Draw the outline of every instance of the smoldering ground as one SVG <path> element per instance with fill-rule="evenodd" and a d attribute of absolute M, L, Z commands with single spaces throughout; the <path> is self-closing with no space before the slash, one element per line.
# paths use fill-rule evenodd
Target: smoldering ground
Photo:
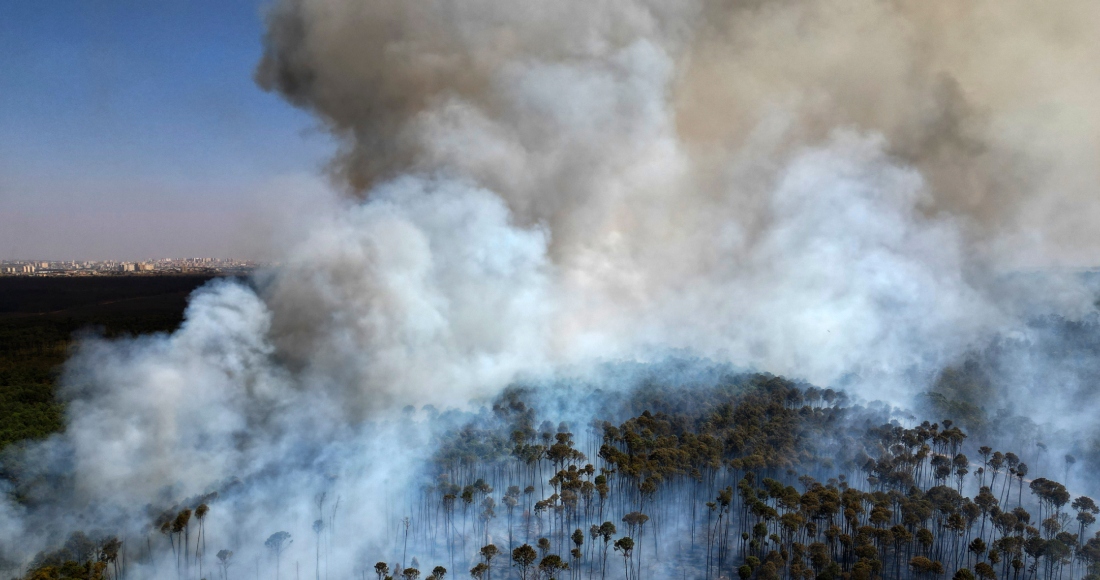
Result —
<path fill-rule="evenodd" d="M 69 402 L 66 432 L 4 462 L 22 496 L 2 507 L 4 556 L 18 563 L 75 528 L 99 527 L 137 538 L 152 518 L 143 506 L 163 506 L 241 480 L 221 501 L 231 521 L 210 519 L 209 536 L 238 547 L 241 568 L 263 553 L 262 536 L 285 528 L 305 551 L 319 491 L 341 499 L 340 533 L 357 537 L 332 554 L 333 569 L 351 569 L 362 548 L 393 541 L 386 524 L 404 512 L 387 490 L 406 486 L 433 448 L 429 428 L 399 411 L 406 405 L 460 408 L 486 400 L 517 379 L 567 372 L 582 376 L 600 361 L 660 361 L 674 351 L 844 388 L 857 397 L 907 407 L 949 366 L 999 336 L 1028 337 L 1028 321 L 1047 314 L 1080 321 L 1095 311 L 1093 292 L 1065 269 L 1090 265 L 1100 246 L 1097 149 L 1097 4 L 1068 0 L 1038 8 L 1024 0 L 959 2 L 853 0 L 534 2 L 497 1 L 285 0 L 270 6 L 257 83 L 314 114 L 340 145 L 329 168 L 330 188 L 310 199 L 310 218 L 290 219 L 272 248 L 281 266 L 250 285 L 218 284 L 195 294 L 184 326 L 173 335 L 83 344 L 67 367 L 63 388 Z M 993 372 L 990 405 L 1065 420 L 1065 402 L 1090 410 L 1095 399 L 1084 373 L 1054 384 Z M 1029 377 L 1043 377 L 1058 359 L 1037 355 L 1027 360 Z M 1058 427 L 1095 432 L 1087 411 Z M 1040 270 L 1042 275 L 1004 281 L 1019 269 Z M 157 575 L 150 562 L 134 574 Z"/>

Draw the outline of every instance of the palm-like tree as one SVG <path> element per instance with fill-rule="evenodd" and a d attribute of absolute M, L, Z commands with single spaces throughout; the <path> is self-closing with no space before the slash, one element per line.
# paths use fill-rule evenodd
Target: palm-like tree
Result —
<path fill-rule="evenodd" d="M 491 580 L 492 561 L 499 553 L 499 549 L 493 544 L 489 544 L 482 547 L 480 551 L 481 556 L 484 558 L 486 566 L 487 579 Z"/>
<path fill-rule="evenodd" d="M 404 528 L 404 539 L 402 559 L 401 565 L 405 567 L 407 548 L 407 544 L 408 536 L 411 520 L 409 517 L 404 517 L 402 521 Z"/>
<path fill-rule="evenodd" d="M 222 570 L 223 576 L 223 580 L 228 580 L 228 569 L 230 566 L 233 553 L 231 550 L 223 549 L 218 552 L 216 556 L 219 560 L 219 564 Z"/>
<path fill-rule="evenodd" d="M 609 544 L 612 538 L 617 531 L 615 525 L 609 521 L 605 521 L 599 528 L 599 534 L 603 541 L 603 555 L 601 569 L 601 580 L 603 580 L 606 576 L 606 566 Z"/>
<path fill-rule="evenodd" d="M 290 533 L 284 531 L 280 531 L 272 534 L 264 543 L 265 547 L 275 556 L 276 562 L 276 580 L 278 580 L 280 575 L 281 559 L 281 555 L 286 546 L 292 542 Z"/>
<path fill-rule="evenodd" d="M 631 571 L 629 563 L 630 563 L 634 547 L 634 541 L 630 536 L 625 536 L 614 542 L 614 549 L 624 557 L 624 569 L 627 580 L 631 579 Z"/>
<path fill-rule="evenodd" d="M 532 565 L 536 562 L 538 555 L 534 548 L 527 544 L 523 544 L 515 549 L 512 554 L 512 558 L 515 565 L 520 568 L 520 572 L 521 580 L 527 580 L 528 571 Z"/>
<path fill-rule="evenodd" d="M 506 506 L 508 533 L 508 551 L 512 550 L 512 541 L 513 537 L 512 521 L 514 509 L 518 505 L 519 501 L 520 490 L 518 486 L 510 486 L 507 490 L 505 495 L 502 499 L 502 503 Z"/>
<path fill-rule="evenodd" d="M 1078 512 L 1076 518 L 1079 523 L 1079 532 L 1078 536 L 1079 540 L 1083 542 L 1085 538 L 1085 530 L 1096 521 L 1095 515 L 1100 514 L 1100 507 L 1090 498 L 1086 496 L 1080 496 L 1072 502 L 1071 507 Z"/>
<path fill-rule="evenodd" d="M 178 577 L 181 573 L 180 568 L 181 565 L 180 559 L 181 557 L 185 566 L 189 557 L 188 547 L 189 549 L 189 523 L 192 513 L 191 509 L 184 509 L 177 514 L 171 525 L 171 530 L 174 535 L 180 539 L 180 548 L 176 553 L 177 558 L 176 563 Z"/>
<path fill-rule="evenodd" d="M 537 546 L 543 558 L 546 556 L 551 547 L 551 541 L 547 538 L 543 537 L 538 539 Z"/>
<path fill-rule="evenodd" d="M 122 542 L 116 537 L 110 537 L 100 548 L 99 560 L 113 567 L 114 575 L 116 579 L 120 577 L 120 573 L 118 561 L 118 557 L 119 551 L 122 546 Z"/>
<path fill-rule="evenodd" d="M 568 564 L 561 559 L 561 557 L 556 554 L 551 554 L 542 558 L 542 559 L 539 563 L 539 570 L 544 574 L 545 574 L 548 580 L 555 580 L 557 572 L 563 570 L 568 569 Z"/>
<path fill-rule="evenodd" d="M 1018 506 L 1022 506 L 1022 493 L 1023 481 L 1029 470 L 1027 463 L 1020 462 L 1016 468 L 1016 474 L 1018 481 L 1019 494 L 1018 495 Z"/>
<path fill-rule="evenodd" d="M 637 546 L 639 561 L 638 565 L 639 577 L 642 564 L 642 556 L 641 552 L 642 538 L 644 534 L 644 527 L 650 516 L 640 512 L 632 512 L 624 516 L 623 520 L 628 526 L 629 532 L 632 536 L 637 528 L 639 540 Z"/>
<path fill-rule="evenodd" d="M 209 506 L 205 503 L 200 503 L 196 508 L 194 513 L 199 523 L 199 528 L 198 537 L 196 543 L 196 557 L 199 569 L 199 577 L 203 579 L 202 569 L 203 561 L 203 557 L 205 553 L 205 531 L 204 520 L 209 511 Z"/>

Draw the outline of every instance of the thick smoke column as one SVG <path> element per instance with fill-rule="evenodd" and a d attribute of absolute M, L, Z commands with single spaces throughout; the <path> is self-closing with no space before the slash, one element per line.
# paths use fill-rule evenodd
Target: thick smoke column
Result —
<path fill-rule="evenodd" d="M 237 520 L 209 535 L 242 545 L 242 567 L 263 552 L 254 540 L 279 529 L 308 530 L 316 515 L 315 493 L 343 498 L 342 530 L 366 545 L 384 546 L 394 531 L 370 524 L 401 515 L 384 491 L 411 481 L 430 445 L 426 418 L 402 415 L 404 405 L 463 408 L 491 396 L 516 378 L 584 370 L 606 360 L 654 361 L 676 351 L 847 388 L 855 394 L 905 405 L 942 367 L 995 332 L 1013 330 L 1038 311 L 1079 315 L 1092 309 L 1091 296 L 1072 279 L 1052 274 L 1039 281 L 1004 286 L 1002 274 L 1024 267 L 1081 266 L 1100 250 L 1097 152 L 1100 4 L 1072 0 L 1036 8 L 1024 0 L 586 2 L 341 0 L 285 0 L 272 7 L 257 82 L 316 114 L 342 145 L 330 168 L 339 195 L 318 195 L 310 215 L 285 232 L 279 270 L 244 284 L 217 283 L 194 296 L 184 326 L 174 335 L 85 344 L 67 368 L 68 431 L 29 453 L 42 459 L 22 474 L 39 505 L 33 514 L 0 504 L 2 544 L 27 534 L 27 553 L 90 521 L 140 535 L 149 517 L 133 506 L 158 505 L 219 488 Z M 337 553 L 333 565 L 348 570 L 360 553 Z"/>
<path fill-rule="evenodd" d="M 1017 268 L 1087 264 L 1098 242 L 1090 227 L 1100 210 L 1091 193 L 1100 181 L 1094 163 L 1099 115 L 1089 99 L 1098 81 L 1089 62 L 1097 41 L 1088 32 L 1100 13 L 1091 4 L 1072 2 L 1038 15 L 1025 3 L 876 2 L 841 2 L 532 3 L 282 2 L 271 12 L 266 54 L 256 73 L 261 85 L 316 113 L 344 145 L 332 168 L 342 183 L 371 200 L 378 185 L 405 173 L 484 186 L 504 202 L 517 230 L 545 232 L 551 324 L 536 324 L 538 360 L 628 356 L 676 347 L 828 383 L 850 373 L 887 384 L 902 373 L 935 369 L 991 328 L 1012 327 L 1021 314 L 1018 295 L 1003 288 L 998 275 Z M 1043 307 L 1084 311 L 1091 300 L 1069 284 Z"/>
<path fill-rule="evenodd" d="M 683 205 L 701 205 L 717 196 L 741 198 L 744 222 L 765 221 L 770 188 L 735 180 L 730 167 L 746 155 L 759 164 L 793 148 L 825 145 L 838 126 L 885 136 L 884 148 L 901 162 L 916 166 L 930 183 L 922 211 L 963 215 L 988 234 L 1024 235 L 1026 247 L 1045 242 L 1031 260 L 1056 258 L 1089 264 L 1097 240 L 1075 234 L 1088 228 L 1051 227 L 1092 224 L 1098 210 L 1088 194 L 1096 182 L 1095 64 L 1097 8 L 1088 2 L 1059 2 L 1055 9 L 1037 11 L 1026 2 L 785 2 L 587 3 L 429 2 L 412 6 L 399 2 L 282 2 L 272 13 L 266 55 L 258 70 L 258 82 L 317 114 L 346 144 L 333 168 L 362 192 L 378 179 L 410 170 L 459 169 L 493 185 L 523 222 L 572 222 L 616 202 L 616 193 L 599 187 L 601 178 L 619 180 L 644 152 L 685 155 L 679 167 L 671 156 L 662 173 L 680 169 L 696 179 L 677 188 L 654 187 L 659 198 L 678 197 Z M 562 245 L 594 237 L 591 217 L 580 228 L 555 230 Z M 642 201 L 645 192 L 632 187 L 625 195 Z M 1073 202 L 1077 216 L 1059 211 Z"/>

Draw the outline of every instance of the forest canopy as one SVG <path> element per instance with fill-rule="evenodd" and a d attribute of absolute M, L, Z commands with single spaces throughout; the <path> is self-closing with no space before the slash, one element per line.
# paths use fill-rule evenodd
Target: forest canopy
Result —
<path fill-rule="evenodd" d="M 405 501 L 384 524 L 393 542 L 388 548 L 366 547 L 355 570 L 332 570 L 339 577 L 406 579 L 451 577 L 542 579 L 738 578 L 745 580 L 921 579 L 1093 577 L 1100 569 L 1100 537 L 1091 529 L 1100 510 L 1090 497 L 1072 494 L 1067 484 L 1035 475 L 1027 463 L 1039 460 L 1039 449 L 996 449 L 976 440 L 953 421 L 911 421 L 885 405 L 854 405 L 844 392 L 799 384 L 770 374 L 727 374 L 710 386 L 683 387 L 651 379 L 631 392 L 575 391 L 550 397 L 538 388 L 513 386 L 475 414 L 406 409 L 444 427 L 437 434 L 437 452 L 423 469 L 420 486 L 397 493 Z M 22 578 L 126 578 L 129 572 L 157 566 L 164 578 L 234 577 L 233 554 L 256 542 L 268 556 L 255 564 L 257 572 L 277 578 L 287 574 L 283 553 L 294 541 L 311 543 L 315 576 L 327 575 L 332 546 L 357 540 L 337 534 L 341 498 L 320 493 L 315 497 L 316 518 L 311 530 L 273 530 L 264 538 L 206 538 L 206 520 L 233 517 L 226 499 L 244 491 L 250 483 L 235 481 L 218 491 L 158 507 L 151 506 L 144 536 L 123 538 L 106 531 L 73 533 L 58 550 L 38 553 Z M 539 409 L 568 398 L 573 406 L 559 416 Z M 581 423 L 577 408 L 603 411 Z"/>

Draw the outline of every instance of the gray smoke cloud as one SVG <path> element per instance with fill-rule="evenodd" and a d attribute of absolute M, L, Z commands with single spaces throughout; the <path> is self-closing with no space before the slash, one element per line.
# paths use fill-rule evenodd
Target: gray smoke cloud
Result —
<path fill-rule="evenodd" d="M 217 283 L 194 295 L 183 327 L 171 335 L 85 343 L 67 366 L 68 430 L 30 452 L 52 460 L 26 472 L 40 506 L 32 515 L 11 503 L 0 504 L 0 540 L 25 556 L 90 520 L 144 538 L 142 509 L 221 488 L 231 521 L 211 519 L 210 537 L 237 549 L 244 567 L 262 556 L 262 539 L 277 529 L 292 530 L 301 561 L 308 561 L 316 492 L 343 499 L 338 529 L 368 550 L 386 551 L 404 497 L 438 427 L 426 412 L 402 415 L 404 405 L 472 409 L 517 378 L 576 373 L 608 360 L 657 361 L 681 352 L 845 388 L 857 396 L 908 406 L 942 368 L 998 332 L 1018 332 L 1035 313 L 1081 316 L 1094 310 L 1089 289 L 1058 271 L 1007 284 L 1009 271 L 1087 265 L 1100 247 L 1097 159 L 1099 4 L 1067 0 L 1039 9 L 1022 0 L 958 2 L 853 0 L 532 2 L 520 1 L 282 0 L 271 8 L 257 83 L 315 114 L 342 144 L 331 166 L 332 188 L 310 197 L 309 210 L 279 230 L 278 268 L 247 284 Z M 333 555 L 333 568 L 352 570 L 363 553 L 346 546 Z M 1005 401 L 1036 392 L 1031 386 L 1001 385 Z"/>
<path fill-rule="evenodd" d="M 827 143 L 837 126 L 885 136 L 886 151 L 918 169 L 931 185 L 921 211 L 967 216 L 978 240 L 1023 262 L 1090 264 L 1097 240 L 1084 233 L 1098 214 L 1090 192 L 1096 181 L 1095 65 L 1097 8 L 1089 2 L 1060 1 L 1055 9 L 1038 11 L 1026 2 L 890 2 L 740 1 L 564 3 L 536 7 L 526 3 L 305 2 L 282 2 L 271 12 L 266 54 L 256 73 L 260 84 L 317 113 L 345 145 L 333 168 L 360 192 L 379 178 L 414 169 L 458 168 L 493 186 L 522 222 L 587 217 L 613 194 L 597 188 L 601 168 L 612 173 L 666 136 L 685 155 L 692 182 L 660 189 L 659 197 L 687 197 L 694 206 L 732 193 L 745 204 L 742 223 L 766 222 L 768 191 L 731 181 L 728 167 L 740 154 L 766 160 L 761 133 L 771 133 L 768 145 L 779 151 Z M 556 244 L 592 238 L 592 230 L 556 224 Z"/>
<path fill-rule="evenodd" d="M 257 82 L 318 115 L 344 145 L 332 168 L 340 183 L 372 200 L 377 185 L 403 173 L 469 181 L 500 196 L 517 228 L 545 231 L 552 298 L 542 302 L 553 312 L 537 360 L 636 355 L 664 348 L 681 348 L 829 383 L 852 372 L 881 383 L 910 370 L 935 368 L 993 328 L 1011 327 L 1023 312 L 1021 293 L 1003 288 L 999 275 L 1015 269 L 1086 264 L 1098 241 L 1086 224 L 1096 222 L 1095 107 L 1085 105 L 1097 82 L 1088 65 L 1096 41 L 1082 24 L 1098 18 L 1095 6 L 1072 1 L 1037 16 L 1025 3 L 851 2 L 635 2 L 542 6 L 520 3 L 282 2 L 271 11 L 266 53 L 257 70 Z M 1088 293 L 1052 276 L 1045 308 L 1081 314 L 1091 307 Z M 902 400 L 908 387 L 888 384 L 875 395 Z M 1050 79 L 1052 61 L 1077 73 Z"/>

